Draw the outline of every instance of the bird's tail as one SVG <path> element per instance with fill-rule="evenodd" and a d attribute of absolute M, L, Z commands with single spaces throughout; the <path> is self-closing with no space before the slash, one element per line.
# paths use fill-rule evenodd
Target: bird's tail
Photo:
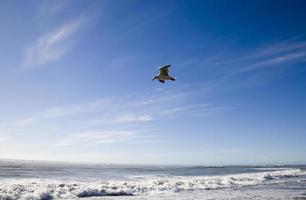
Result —
<path fill-rule="evenodd" d="M 170 76 L 170 80 L 175 81 L 176 79 L 177 78 L 171 77 Z"/>

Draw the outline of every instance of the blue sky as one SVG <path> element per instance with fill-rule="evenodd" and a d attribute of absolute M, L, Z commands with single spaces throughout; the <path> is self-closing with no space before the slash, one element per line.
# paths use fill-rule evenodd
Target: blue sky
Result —
<path fill-rule="evenodd" d="M 0 90 L 0 158 L 52 160 L 112 163 L 179 164 L 198 164 L 211 165 L 234 164 L 306 164 L 306 37 L 305 14 L 306 5 L 304 1 L 174 1 L 139 1 L 135 0 L 121 1 L 0 1 Z M 171 73 L 178 81 L 162 84 L 151 80 L 158 65 L 172 64 Z"/>

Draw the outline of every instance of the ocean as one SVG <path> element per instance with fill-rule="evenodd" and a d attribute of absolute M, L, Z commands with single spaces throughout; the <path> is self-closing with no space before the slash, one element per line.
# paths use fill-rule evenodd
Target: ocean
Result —
<path fill-rule="evenodd" d="M 203 199 L 297 199 L 306 199 L 306 166 L 201 166 L 170 166 L 148 165 L 124 165 L 102 164 L 85 164 L 58 162 L 28 161 L 6 160 L 0 160 L 0 200 L 7 200 L 24 199 L 31 200 L 72 199 L 96 199 L 107 200 L 112 199 L 127 200 L 154 199 L 167 200 L 182 199 L 186 200 Z"/>

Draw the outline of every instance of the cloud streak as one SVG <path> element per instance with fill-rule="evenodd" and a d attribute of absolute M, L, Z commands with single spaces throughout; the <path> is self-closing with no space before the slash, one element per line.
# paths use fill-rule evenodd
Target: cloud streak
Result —
<path fill-rule="evenodd" d="M 213 56 L 205 55 L 205 57 L 201 56 L 197 56 L 190 58 L 185 59 L 182 64 L 187 66 L 192 65 L 205 66 L 205 70 L 206 68 L 212 76 L 217 75 L 218 78 L 228 78 L 232 76 L 256 72 L 261 72 L 267 70 L 276 69 L 293 66 L 294 64 L 298 64 L 306 62 L 306 41 L 302 40 L 292 39 L 287 39 L 285 40 L 281 40 L 275 43 L 269 44 L 252 49 L 241 51 L 238 49 L 229 48 L 230 52 L 228 50 Z"/>
<path fill-rule="evenodd" d="M 54 139 L 53 144 L 60 146 L 74 146 L 86 144 L 91 145 L 95 145 L 119 143 L 146 143 L 161 142 L 165 139 L 155 134 L 165 132 L 157 125 L 159 120 L 165 121 L 179 118 L 198 117 L 209 117 L 218 115 L 223 113 L 224 109 L 208 103 L 196 104 L 189 100 L 191 93 L 190 89 L 188 88 L 185 95 L 184 91 L 161 91 L 151 94 L 132 95 L 119 98 L 102 98 L 98 100 L 74 104 L 51 107 L 44 110 L 38 111 L 33 114 L 17 120 L 15 122 L 7 123 L 0 127 L 17 134 L 23 133 L 26 134 L 38 134 L 43 130 L 45 134 L 53 135 Z M 151 134 L 153 129 L 155 133 Z M 162 98 L 158 98 L 161 94 Z"/>
<path fill-rule="evenodd" d="M 81 19 L 69 22 L 44 35 L 40 37 L 27 48 L 24 53 L 24 58 L 22 66 L 26 69 L 44 65 L 50 62 L 55 61 L 59 59 L 67 53 L 71 48 L 73 40 L 73 36 L 80 30 L 85 23 L 85 19 L 81 17 Z"/>
<path fill-rule="evenodd" d="M 122 123 L 131 123 L 144 122 L 148 122 L 153 120 L 154 119 L 153 116 L 149 115 L 150 114 L 144 115 L 136 115 L 133 113 L 126 113 L 119 116 L 115 119 L 115 122 Z"/>
<path fill-rule="evenodd" d="M 9 124 L 9 126 L 18 127 L 23 127 L 35 124 L 37 121 L 38 120 L 34 117 L 29 117 L 27 118 L 21 119 L 16 121 Z"/>
<path fill-rule="evenodd" d="M 49 16 L 53 16 L 61 12 L 62 11 L 64 11 L 66 7 L 67 7 L 70 2 L 68 1 L 42 1 L 40 5 L 38 6 L 39 10 L 38 11 L 38 15 L 39 17 L 47 15 L 49 18 Z"/>
<path fill-rule="evenodd" d="M 299 52 L 295 52 L 291 53 L 283 54 L 270 58 L 264 60 L 259 62 L 257 62 L 246 67 L 241 69 L 240 72 L 252 71 L 256 70 L 265 69 L 273 67 L 277 67 L 281 65 L 287 64 L 291 64 L 301 62 L 303 62 L 306 57 L 306 49 L 305 51 Z"/>
<path fill-rule="evenodd" d="M 60 119 L 82 115 L 86 115 L 100 112 L 106 109 L 110 104 L 110 102 L 106 99 L 101 99 L 99 100 L 76 104 L 57 106 L 51 107 L 47 109 L 40 111 L 37 112 L 27 117 L 19 119 L 13 122 L 8 123 L 4 124 L 6 125 L 0 124 L 0 127 L 5 127 L 9 129 L 20 128 L 36 125 L 36 124 L 40 123 L 40 124 L 47 120 L 47 121 Z"/>
<path fill-rule="evenodd" d="M 256 71 L 288 66 L 291 66 L 292 64 L 296 64 L 305 62 L 306 56 L 306 41 L 298 41 L 286 40 L 280 42 L 276 44 L 270 45 L 250 53 L 246 56 L 239 56 L 242 58 L 230 60 L 223 63 L 218 63 L 223 65 L 227 64 L 230 66 L 236 66 L 236 70 L 234 70 L 232 74 L 237 74 Z"/>
<path fill-rule="evenodd" d="M 119 125 L 134 124 L 134 125 L 152 122 L 152 121 L 173 119 L 183 117 L 194 116 L 214 116 L 223 113 L 226 109 L 214 105 L 210 103 L 202 103 L 198 104 L 189 102 L 188 99 L 190 94 L 190 90 L 188 90 L 188 94 L 184 94 L 184 91 L 179 91 L 177 95 L 176 92 L 156 92 L 156 94 L 142 95 L 135 99 L 136 98 L 131 99 L 122 97 L 121 99 L 125 99 L 124 102 L 116 98 L 108 99 L 106 98 L 82 103 L 58 106 L 51 107 L 44 110 L 38 111 L 33 114 L 9 123 L 6 123 L 6 127 L 15 128 L 20 128 L 52 121 L 62 121 L 74 119 L 82 121 L 81 125 L 88 121 L 87 125 L 93 125 L 91 126 L 102 124 Z M 160 99 L 159 96 L 163 96 Z"/>
<path fill-rule="evenodd" d="M 74 104 L 68 105 L 58 106 L 47 109 L 38 114 L 38 118 L 48 118 L 46 119 L 53 118 L 58 118 L 76 115 L 90 113 L 94 112 L 98 112 L 105 109 L 110 103 L 109 101 L 105 99 L 97 100 L 95 101 L 78 104 Z"/>
<path fill-rule="evenodd" d="M 58 142 L 55 144 L 58 146 L 69 146 L 82 144 L 85 145 L 109 144 L 113 143 L 128 142 L 155 142 L 160 141 L 161 137 L 149 135 L 141 134 L 139 132 L 131 131 L 89 131 L 78 134 L 73 134 L 66 137 L 62 139 Z"/>

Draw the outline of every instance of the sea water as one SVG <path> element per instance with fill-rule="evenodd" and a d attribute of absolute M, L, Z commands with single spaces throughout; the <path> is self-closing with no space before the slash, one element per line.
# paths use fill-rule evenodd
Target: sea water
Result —
<path fill-rule="evenodd" d="M 0 200 L 31 199 L 47 200 L 54 199 L 118 199 L 122 200 L 143 199 L 182 199 L 186 200 L 199 199 L 306 199 L 306 166 L 169 166 L 147 165 L 122 165 L 100 164 L 85 164 L 58 162 L 26 161 L 7 160 L 0 160 Z"/>

